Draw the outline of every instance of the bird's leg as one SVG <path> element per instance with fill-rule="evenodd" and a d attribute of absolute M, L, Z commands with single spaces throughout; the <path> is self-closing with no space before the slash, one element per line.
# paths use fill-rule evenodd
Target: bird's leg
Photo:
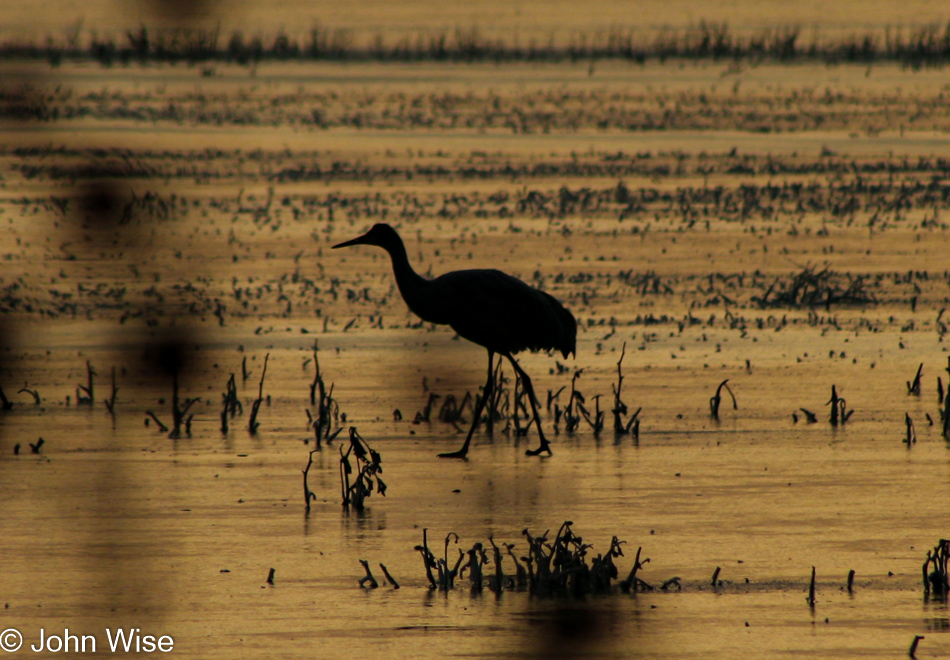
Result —
<path fill-rule="evenodd" d="M 550 455 L 552 454 L 549 443 L 546 439 L 543 432 L 540 419 L 538 412 L 536 399 L 530 378 L 509 353 L 504 356 L 507 357 L 518 375 L 521 379 L 530 402 L 534 419 L 539 435 L 540 444 L 537 449 L 526 451 L 526 455 L 538 455 L 544 452 Z"/>
<path fill-rule="evenodd" d="M 466 458 L 470 443 L 486 403 L 492 395 L 494 387 L 493 359 L 494 353 L 489 350 L 488 377 L 484 387 L 482 397 L 476 397 L 478 400 L 474 410 L 472 423 L 464 444 L 460 449 L 454 452 L 437 454 L 439 457 L 450 458 Z"/>

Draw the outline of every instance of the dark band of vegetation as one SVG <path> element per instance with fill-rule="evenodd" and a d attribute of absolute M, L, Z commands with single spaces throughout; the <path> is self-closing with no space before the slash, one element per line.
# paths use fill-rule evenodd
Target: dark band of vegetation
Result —
<path fill-rule="evenodd" d="M 898 62 L 911 67 L 940 66 L 950 61 L 950 23 L 881 30 L 824 38 L 816 31 L 806 38 L 800 26 L 791 25 L 745 33 L 734 31 L 726 22 L 702 21 L 693 26 L 649 32 L 620 27 L 593 33 L 575 32 L 566 37 L 512 38 L 483 34 L 477 27 L 440 31 L 422 31 L 399 38 L 317 26 L 302 36 L 281 33 L 249 36 L 238 30 L 224 36 L 220 28 L 154 29 L 143 25 L 118 37 L 83 31 L 81 24 L 71 28 L 63 39 L 48 37 L 42 44 L 11 41 L 0 44 L 0 58 L 46 60 L 55 66 L 65 61 L 97 61 L 103 65 L 139 63 L 224 62 L 248 66 L 267 61 L 542 62 L 621 60 L 636 62 L 676 60 L 719 60 L 844 63 Z"/>

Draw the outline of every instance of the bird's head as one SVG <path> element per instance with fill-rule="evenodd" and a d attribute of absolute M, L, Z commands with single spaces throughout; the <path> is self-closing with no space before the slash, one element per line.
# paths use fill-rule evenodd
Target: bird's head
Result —
<path fill-rule="evenodd" d="M 384 223 L 377 223 L 365 234 L 353 239 L 333 246 L 333 249 L 357 245 L 373 245 L 381 247 L 388 250 L 393 246 L 401 242 L 396 230 L 389 225 Z"/>

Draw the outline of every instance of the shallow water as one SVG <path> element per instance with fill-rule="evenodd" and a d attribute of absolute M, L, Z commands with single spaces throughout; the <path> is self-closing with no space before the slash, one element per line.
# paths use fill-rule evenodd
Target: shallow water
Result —
<path fill-rule="evenodd" d="M 277 656 L 351 653 L 512 657 L 575 653 L 609 657 L 734 657 L 737 653 L 891 657 L 905 650 L 914 634 L 929 634 L 919 656 L 934 657 L 946 650 L 947 605 L 923 600 L 919 571 L 925 552 L 946 530 L 942 504 L 950 494 L 947 445 L 933 428 L 920 428 L 918 443 L 909 449 L 900 441 L 900 413 L 908 404 L 887 388 L 860 388 L 867 366 L 839 366 L 838 373 L 858 411 L 845 427 L 791 422 L 791 398 L 820 411 L 827 392 L 786 385 L 821 373 L 814 366 L 792 376 L 770 368 L 704 370 L 655 368 L 648 374 L 629 368 L 624 386 L 646 413 L 639 440 L 586 431 L 554 437 L 554 456 L 537 459 L 522 455 L 534 440 L 478 436 L 469 461 L 440 461 L 434 453 L 457 446 L 462 437 L 446 424 L 408 421 L 426 399 L 417 376 L 399 373 L 392 361 L 409 356 L 459 365 L 477 384 L 480 354 L 460 347 L 446 332 L 429 337 L 383 333 L 372 342 L 378 359 L 368 360 L 360 337 L 322 337 L 321 366 L 361 434 L 382 454 L 388 495 L 371 497 L 365 512 L 343 511 L 340 506 L 337 441 L 316 454 L 308 481 L 317 498 L 309 515 L 303 509 L 301 478 L 309 447 L 303 408 L 311 373 L 301 368 L 305 348 L 271 348 L 261 432 L 253 438 L 239 423 L 226 437 L 217 430 L 217 387 L 198 405 L 192 437 L 174 441 L 142 423 L 144 407 L 158 409 L 155 390 L 131 386 L 119 392 L 124 405 L 114 424 L 103 408 L 82 408 L 50 398 L 40 407 L 21 405 L 4 417 L 0 483 L 4 483 L 4 623 L 28 633 L 68 627 L 106 643 L 105 628 L 124 625 L 174 637 L 175 653 L 190 657 Z M 417 551 L 424 528 L 438 556 L 445 533 L 456 532 L 464 549 L 491 536 L 524 547 L 523 528 L 537 534 L 566 520 L 600 552 L 615 534 L 628 543 L 617 567 L 628 572 L 638 545 L 651 560 L 639 574 L 653 586 L 679 576 L 682 590 L 569 600 L 534 598 L 523 592 L 471 593 L 465 583 L 449 593 L 430 592 Z M 60 350 L 31 372 L 30 382 L 44 383 L 83 376 L 73 351 Z M 740 403 L 716 424 L 707 417 L 705 395 L 728 376 Z M 402 588 L 359 589 L 359 558 L 386 565 Z M 585 391 L 608 392 L 614 354 L 602 355 L 582 378 Z M 248 340 L 252 377 L 240 388 L 244 400 L 255 394 L 263 341 Z M 240 352 L 211 347 L 201 360 L 237 365 Z M 523 360 L 534 368 L 539 389 L 564 380 L 543 372 L 541 356 Z M 817 568 L 817 603 L 812 611 L 805 601 L 811 565 Z M 209 373 L 184 377 L 189 392 L 201 391 Z M 586 630 L 560 639 L 557 632 L 580 617 Z M 99 365 L 110 356 L 92 347 L 81 356 Z M 46 441 L 39 455 L 31 455 L 26 443 L 42 435 Z M 853 594 L 843 588 L 850 569 L 857 571 Z M 399 407 L 406 420 L 393 423 L 390 410 Z M 271 567 L 276 568 L 275 585 L 264 583 Z M 708 584 L 717 566 L 721 587 Z M 874 382 L 890 380 L 880 366 Z"/>

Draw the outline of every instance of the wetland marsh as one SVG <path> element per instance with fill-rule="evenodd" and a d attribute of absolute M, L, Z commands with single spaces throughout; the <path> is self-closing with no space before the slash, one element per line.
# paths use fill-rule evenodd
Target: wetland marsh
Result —
<path fill-rule="evenodd" d="M 950 533 L 950 450 L 942 421 L 950 383 L 948 347 L 950 168 L 946 67 L 911 69 L 899 63 L 733 62 L 701 57 L 656 61 L 282 61 L 112 65 L 89 61 L 7 60 L 0 95 L 0 386 L 9 405 L 0 410 L 0 603 L 0 629 L 16 628 L 29 644 L 45 633 L 93 635 L 105 656 L 108 627 L 174 637 L 174 655 L 191 658 L 372 657 L 903 657 L 917 635 L 916 658 L 950 654 L 947 596 L 923 590 L 926 554 Z M 485 350 L 409 313 L 382 250 L 330 250 L 381 221 L 399 228 L 416 271 L 432 276 L 461 268 L 499 268 L 558 298 L 578 319 L 577 357 L 523 353 L 519 359 L 534 382 L 553 456 L 525 457 L 537 438 L 519 436 L 512 373 L 491 435 L 479 429 L 466 461 L 437 459 L 464 439 L 472 404 L 454 415 L 445 402 L 475 397 L 484 379 Z M 432 589 L 418 550 L 424 535 L 437 558 L 492 541 L 524 558 L 530 535 L 553 534 L 568 520 L 594 558 L 624 540 L 609 592 L 570 597 L 503 588 L 472 589 L 467 573 L 449 590 Z M 380 456 L 386 494 L 373 492 L 362 509 L 341 506 L 340 456 L 352 426 Z M 624 420 L 636 413 L 638 433 L 615 433 L 612 408 L 622 352 Z M 315 443 L 317 360 L 332 440 Z M 640 547 L 642 589 L 620 590 Z M 726 379 L 737 404 L 725 392 L 715 420 L 709 402 Z M 223 431 L 221 413 L 230 391 L 240 403 Z M 836 13 L 828 17 L 827 35 L 846 34 Z M 558 29 L 530 9 L 541 35 Z M 379 586 L 361 585 L 365 560 Z M 843 402 L 831 424 L 831 389 Z M 505 554 L 504 573 L 514 577 L 517 564 Z"/>

